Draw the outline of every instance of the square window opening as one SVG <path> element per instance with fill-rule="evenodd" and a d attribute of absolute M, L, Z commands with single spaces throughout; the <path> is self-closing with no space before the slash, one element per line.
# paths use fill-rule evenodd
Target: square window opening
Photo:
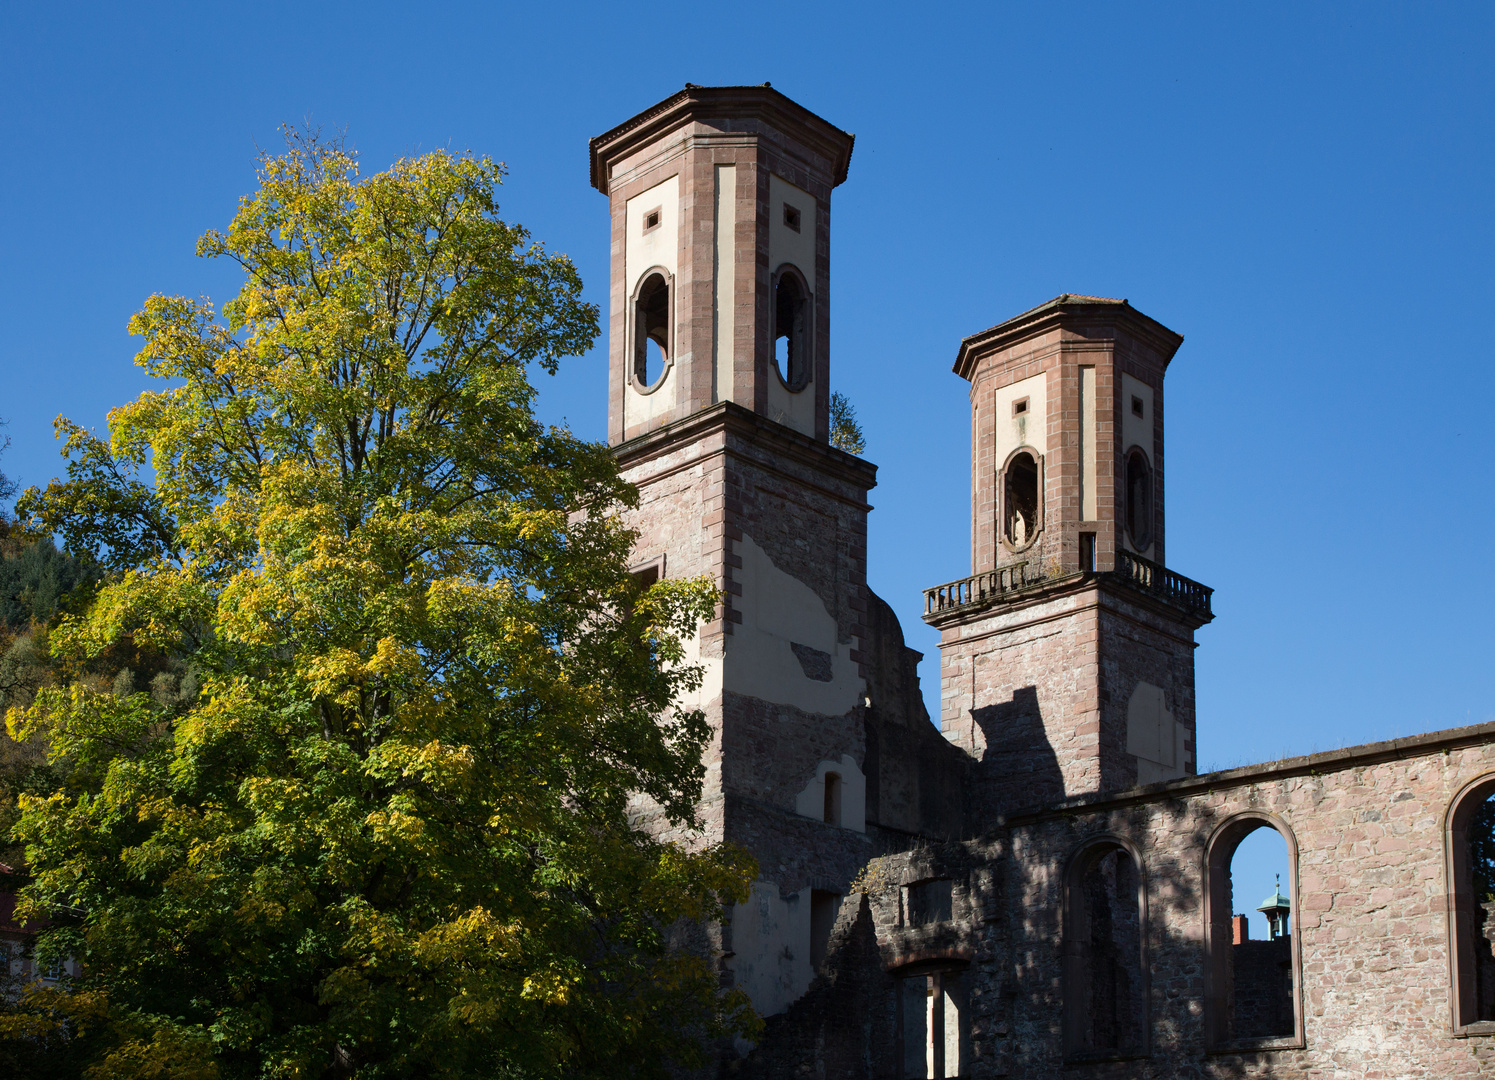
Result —
<path fill-rule="evenodd" d="M 1131 409 L 1133 414 L 1137 417 L 1141 418 L 1145 416 L 1144 402 L 1140 397 L 1134 395 L 1131 399 Z"/>
<path fill-rule="evenodd" d="M 1023 397 L 1013 402 L 1012 411 L 1014 416 L 1022 415 L 1027 413 L 1029 408 L 1029 397 Z"/>
<path fill-rule="evenodd" d="M 801 232 L 801 212 L 796 208 L 786 203 L 783 206 L 783 220 L 785 225 L 792 230 L 796 232 Z"/>
<path fill-rule="evenodd" d="M 647 233 L 659 227 L 662 220 L 662 207 L 647 211 L 643 218 L 643 232 Z"/>

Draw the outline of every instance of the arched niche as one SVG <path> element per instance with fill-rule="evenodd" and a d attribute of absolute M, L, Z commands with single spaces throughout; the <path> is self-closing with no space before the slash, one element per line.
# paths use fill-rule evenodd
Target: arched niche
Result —
<path fill-rule="evenodd" d="M 1150 986 L 1146 875 L 1140 852 L 1130 840 L 1107 833 L 1087 840 L 1072 856 L 1064 878 L 1062 938 L 1063 962 L 1063 1027 L 1066 1061 L 1117 1060 L 1145 1057 L 1150 1051 Z"/>

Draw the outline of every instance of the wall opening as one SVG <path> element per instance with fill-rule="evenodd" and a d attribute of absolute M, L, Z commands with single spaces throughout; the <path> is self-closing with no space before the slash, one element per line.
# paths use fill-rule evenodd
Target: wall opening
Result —
<path fill-rule="evenodd" d="M 1291 1044 L 1301 1040 L 1298 944 L 1294 916 L 1295 844 L 1285 824 L 1253 815 L 1231 820 L 1216 834 L 1208 855 L 1209 956 L 1206 1024 L 1211 1047 Z"/>
<path fill-rule="evenodd" d="M 905 889 L 905 923 L 910 926 L 918 926 L 950 921 L 953 916 L 953 889 L 951 879 L 940 878 L 911 883 Z"/>
<path fill-rule="evenodd" d="M 1113 839 L 1101 839 L 1083 848 L 1071 864 L 1066 886 L 1063 937 L 1064 977 L 1063 1007 L 1066 1057 L 1072 1058 L 1145 1056 L 1148 1047 L 1145 894 L 1141 866 L 1134 853 Z"/>
<path fill-rule="evenodd" d="M 1152 504 L 1152 482 L 1150 466 L 1144 453 L 1139 449 L 1134 449 L 1126 456 L 1125 473 L 1126 493 L 1125 514 L 1126 530 L 1132 546 L 1139 552 L 1146 550 L 1151 544 Z"/>
<path fill-rule="evenodd" d="M 650 389 L 659 382 L 669 361 L 670 349 L 670 286 L 663 273 L 654 272 L 646 275 L 638 289 L 634 312 L 635 341 L 633 364 L 633 375 L 637 384 Z"/>
<path fill-rule="evenodd" d="M 1446 854 L 1449 878 L 1452 974 L 1454 981 L 1455 1029 L 1495 1032 L 1495 776 L 1486 776 L 1465 789 L 1450 807 Z"/>
<path fill-rule="evenodd" d="M 1079 568 L 1082 572 L 1091 573 L 1096 570 L 1096 562 L 1095 547 L 1096 533 L 1079 533 Z"/>
<path fill-rule="evenodd" d="M 810 380 L 810 368 L 808 293 L 798 273 L 791 266 L 779 270 L 774 290 L 774 360 L 780 377 L 791 391 L 800 391 Z"/>
<path fill-rule="evenodd" d="M 824 777 L 824 806 L 823 821 L 835 825 L 840 825 L 842 818 L 842 778 L 838 773 L 827 772 Z"/>
<path fill-rule="evenodd" d="M 895 1027 L 899 1077 L 908 1080 L 946 1080 L 970 1076 L 972 1057 L 967 977 L 963 968 L 943 967 L 900 977 L 897 982 Z"/>
<path fill-rule="evenodd" d="M 1020 451 L 1009 460 L 1004 473 L 1002 492 L 1003 496 L 1003 532 L 1008 544 L 1015 548 L 1027 547 L 1036 536 L 1039 526 L 1039 472 L 1037 458 L 1028 451 Z"/>
<path fill-rule="evenodd" d="M 811 967 L 817 972 L 827 957 L 830 936 L 834 926 L 840 904 L 841 898 L 839 894 L 830 890 L 812 889 L 810 913 L 811 929 Z"/>

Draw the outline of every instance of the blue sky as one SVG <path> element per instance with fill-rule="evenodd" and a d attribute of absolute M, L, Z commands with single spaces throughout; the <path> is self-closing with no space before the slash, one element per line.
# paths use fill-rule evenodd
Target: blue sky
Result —
<path fill-rule="evenodd" d="M 1487 58 L 1495 16 L 1490 4 L 1017 5 L 229 4 L 9 4 L 0 13 L 0 405 L 13 444 L 0 466 L 24 482 L 43 482 L 59 469 L 49 424 L 58 413 L 101 428 L 107 409 L 144 389 L 124 323 L 151 291 L 228 296 L 231 270 L 193 257 L 195 237 L 226 222 L 284 121 L 345 129 L 368 171 L 436 146 L 473 150 L 509 162 L 503 212 L 576 260 L 594 300 L 606 299 L 606 200 L 587 185 L 586 140 L 690 82 L 772 84 L 858 137 L 848 182 L 836 191 L 832 221 L 832 379 L 857 405 L 880 476 L 870 544 L 870 582 L 899 612 L 932 696 L 936 638 L 918 621 L 921 588 L 968 573 L 967 386 L 949 371 L 960 339 L 1064 291 L 1120 296 L 1187 337 L 1168 375 L 1168 555 L 1173 568 L 1216 588 L 1217 621 L 1198 634 L 1199 761 L 1224 767 L 1495 718 L 1492 456 L 1490 335 L 1495 94 Z M 605 436 L 605 377 L 601 347 L 540 381 L 543 413 L 592 438 Z"/>

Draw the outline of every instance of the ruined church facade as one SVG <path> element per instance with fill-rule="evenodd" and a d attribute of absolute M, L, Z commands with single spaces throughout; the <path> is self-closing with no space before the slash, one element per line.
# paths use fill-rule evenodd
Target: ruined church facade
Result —
<path fill-rule="evenodd" d="M 724 600 L 693 649 L 706 677 L 694 701 L 713 723 L 697 839 L 740 843 L 758 858 L 759 881 L 710 940 L 725 985 L 745 988 L 769 1024 L 757 1046 L 723 1047 L 723 1070 L 742 1076 L 949 1077 L 1479 1076 L 1495 1072 L 1495 921 L 1474 894 L 1466 830 L 1495 788 L 1495 724 L 1204 775 L 1196 773 L 1193 634 L 1212 617 L 1210 589 L 1166 568 L 1164 376 L 1183 338 L 1122 300 L 1065 294 L 960 342 L 954 369 L 971 384 L 971 574 L 925 591 L 925 620 L 940 631 L 940 717 L 932 724 L 896 616 L 866 585 L 866 535 L 875 465 L 830 446 L 831 193 L 848 175 L 853 137 L 768 87 L 689 87 L 591 141 L 592 183 L 610 200 L 609 437 L 625 476 L 638 487 L 636 573 L 648 578 L 710 576 Z M 1275 829 L 1287 843 L 1292 927 L 1283 940 L 1244 947 L 1232 929 L 1231 856 L 1257 828 Z"/>

